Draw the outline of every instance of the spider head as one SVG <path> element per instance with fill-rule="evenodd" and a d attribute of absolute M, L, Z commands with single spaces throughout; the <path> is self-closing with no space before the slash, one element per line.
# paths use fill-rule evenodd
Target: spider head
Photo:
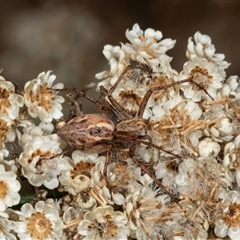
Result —
<path fill-rule="evenodd" d="M 132 118 L 134 119 L 127 119 L 123 120 L 116 124 L 116 129 L 117 133 L 124 135 L 127 135 L 133 137 L 143 137 L 147 135 L 147 128 L 145 124 L 142 119 L 136 119 Z"/>

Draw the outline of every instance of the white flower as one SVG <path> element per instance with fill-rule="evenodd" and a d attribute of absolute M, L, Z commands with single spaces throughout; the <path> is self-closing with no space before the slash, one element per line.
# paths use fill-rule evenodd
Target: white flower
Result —
<path fill-rule="evenodd" d="M 156 101 L 152 109 L 153 116 L 150 118 L 156 122 L 160 121 L 159 120 L 164 118 L 164 115 L 169 114 L 170 110 L 180 103 L 182 101 L 182 97 L 177 94 L 176 94 L 174 89 L 171 88 L 166 91 L 162 92 L 164 93 L 160 95 L 159 98 L 156 98 Z"/>
<path fill-rule="evenodd" d="M 5 161 L 4 157 L 5 159 L 8 155 L 10 153 L 5 149 L 2 150 L 2 152 L 3 152 L 3 156 L 0 157 L 0 164 L 2 164 L 7 172 L 14 172 L 17 176 L 18 172 L 18 167 L 16 163 L 17 161 L 17 155 L 16 157 L 12 157 L 14 158 L 13 160 L 7 159 Z M 5 150 L 7 151 L 3 151 L 3 150 Z"/>
<path fill-rule="evenodd" d="M 45 240 L 61 240 L 62 232 L 62 223 L 56 205 L 51 203 L 48 198 L 48 202 L 40 201 L 36 203 L 35 208 L 29 203 L 24 204 L 21 208 L 21 213 L 19 213 L 19 218 L 20 222 L 18 222 L 17 229 L 13 229 L 17 232 L 19 238 L 21 239 L 36 240 L 34 239 Z"/>
<path fill-rule="evenodd" d="M 207 60 L 215 63 L 223 68 L 227 68 L 230 64 L 225 61 L 224 60 L 225 57 L 224 54 L 216 54 L 215 51 L 215 47 L 211 42 L 211 38 L 207 35 L 201 34 L 200 32 L 196 32 L 194 35 L 194 42 L 191 36 L 190 39 L 189 37 L 186 55 L 189 60 L 193 60 L 193 58 L 198 57 L 207 59 Z"/>
<path fill-rule="evenodd" d="M 227 236 L 229 236 L 231 240 L 239 240 L 240 232 L 240 193 L 236 191 L 230 191 L 225 198 L 222 203 L 228 206 L 223 210 L 223 214 L 220 219 L 219 219 L 215 222 L 215 226 L 214 231 L 217 236 L 223 238 Z"/>
<path fill-rule="evenodd" d="M 0 239 L 3 240 L 17 240 L 16 236 L 12 234 L 14 233 L 12 231 L 15 227 L 15 223 L 13 221 L 9 220 L 9 217 L 7 213 L 5 212 L 0 212 L 0 230 L 1 228 L 0 235 Z"/>
<path fill-rule="evenodd" d="M 119 165 L 115 165 L 115 163 L 112 163 L 107 166 L 107 177 L 103 176 L 103 172 L 105 167 L 105 163 L 106 157 L 103 162 L 102 160 L 95 164 L 95 165 L 91 170 L 91 186 L 94 191 L 93 197 L 103 206 L 107 204 L 114 205 L 114 203 L 118 205 L 120 205 L 124 202 L 125 198 L 122 194 L 117 192 L 116 188 L 125 188 L 127 183 L 129 180 L 128 176 L 128 172 L 124 166 L 121 169 L 120 163 Z M 112 189 L 108 189 L 109 186 L 116 186 Z M 108 184 L 106 184 L 106 177 L 108 180 Z M 125 175 L 122 175 L 122 171 L 123 171 Z"/>
<path fill-rule="evenodd" d="M 225 78 L 226 73 L 224 72 L 219 71 L 219 67 L 214 63 L 207 60 L 203 58 L 195 57 L 190 61 L 186 62 L 183 67 L 183 71 L 180 74 L 179 80 L 186 79 L 191 79 L 202 87 L 200 88 L 193 83 L 189 82 L 188 84 L 183 84 L 181 85 L 184 92 L 184 96 L 188 99 L 191 99 L 196 102 L 200 101 L 202 97 L 202 95 L 206 97 L 206 93 L 205 93 L 201 90 L 204 89 L 213 99 L 214 97 L 215 99 L 217 90 L 220 89 Z"/>
<path fill-rule="evenodd" d="M 7 207 L 11 207 L 18 204 L 20 201 L 20 196 L 18 192 L 19 192 L 21 186 L 19 182 L 16 178 L 17 178 L 17 175 L 14 173 L 10 171 L 8 172 L 6 172 L 3 165 L 1 163 L 0 166 L 0 211 L 4 211 Z"/>
<path fill-rule="evenodd" d="M 97 153 L 91 154 L 87 153 L 77 150 L 72 153 L 72 157 L 73 161 L 70 160 L 70 164 L 68 169 L 63 169 L 62 174 L 59 178 L 59 180 L 63 187 L 65 191 L 66 191 L 73 195 L 76 195 L 82 191 L 83 191 L 89 188 L 91 184 L 91 177 L 90 173 L 96 162 L 105 160 L 104 157 L 98 157 Z"/>
<path fill-rule="evenodd" d="M 75 200 L 76 203 L 80 208 L 81 209 L 85 211 L 94 209 L 97 205 L 97 203 L 96 199 L 92 196 L 91 195 L 88 191 L 83 191 L 79 193 L 74 200 Z"/>
<path fill-rule="evenodd" d="M 98 207 L 93 210 L 94 211 L 88 212 L 84 215 L 84 220 L 82 220 L 78 226 L 78 233 L 82 236 L 84 236 L 83 240 L 90 240 L 94 239 L 97 240 L 106 239 L 117 240 L 121 239 L 122 240 L 126 239 L 127 240 L 129 235 L 129 230 L 127 226 L 126 227 L 127 221 L 122 212 L 118 211 L 114 211 L 114 209 L 110 206 L 107 206 L 103 207 Z"/>
<path fill-rule="evenodd" d="M 208 206 L 208 201 L 216 203 L 219 197 L 226 191 L 224 187 L 225 187 L 229 184 L 224 175 L 222 171 L 222 167 L 217 161 L 216 159 L 208 157 L 200 157 L 195 160 L 191 158 L 184 159 L 184 160 L 179 166 L 179 171 L 175 178 L 175 182 L 178 187 L 179 193 L 188 196 L 190 196 L 197 201 L 201 201 Z M 213 195 L 213 186 L 218 186 Z M 212 198 L 209 200 L 210 196 Z M 208 213 L 211 214 L 211 212 Z"/>
<path fill-rule="evenodd" d="M 0 114 L 0 150 L 2 150 L 4 146 L 3 143 L 4 142 L 13 142 L 15 139 L 16 135 L 15 124 L 14 120 L 11 119 L 7 116 Z"/>
<path fill-rule="evenodd" d="M 159 162 L 156 166 L 155 174 L 158 179 L 161 179 L 163 186 L 165 186 L 169 188 L 174 189 L 176 186 L 175 181 L 175 177 L 177 173 L 174 168 L 175 165 L 178 164 L 175 160 L 171 160 L 173 161 L 163 162 Z M 173 165 L 173 169 L 169 169 L 169 166 Z"/>
<path fill-rule="evenodd" d="M 226 144 L 224 148 L 224 155 L 223 164 L 226 168 L 225 169 L 226 173 L 225 173 L 229 180 L 233 182 L 237 181 L 238 186 L 240 186 L 240 143 L 240 135 L 236 135 L 238 136 L 232 141 Z"/>
<path fill-rule="evenodd" d="M 67 158 L 67 157 L 58 156 L 62 151 L 60 147 L 60 143 L 59 138 L 56 134 L 54 134 L 47 136 L 32 136 L 24 133 L 23 137 L 25 144 L 23 144 L 23 151 L 19 157 L 19 162 L 22 167 L 22 172 L 23 174 L 33 186 L 39 186 L 43 185 L 50 189 L 54 189 L 58 186 L 59 182 L 57 177 L 60 175 L 62 170 L 67 169 L 69 164 Z M 55 157 L 53 156 L 58 155 Z"/>
<path fill-rule="evenodd" d="M 223 118 L 220 120 L 214 125 L 210 128 L 211 134 L 215 137 L 213 138 L 216 142 L 216 139 L 220 139 L 227 142 L 231 140 L 234 136 L 232 135 L 234 132 L 235 128 L 234 123 L 231 119 L 226 117 L 227 118 Z"/>
<path fill-rule="evenodd" d="M 183 189 L 188 191 L 190 192 L 193 190 L 189 188 L 188 187 L 188 183 L 190 176 L 192 176 L 194 172 L 195 172 L 197 168 L 197 164 L 193 159 L 189 158 L 188 159 L 184 159 L 184 160 L 179 166 L 179 172 L 177 176 L 176 177 L 176 183 L 179 187 L 183 187 Z"/>
<path fill-rule="evenodd" d="M 75 219 L 79 219 L 83 216 L 85 212 L 79 208 L 77 206 L 77 208 L 70 206 L 71 207 L 67 207 L 67 209 L 65 209 L 62 217 L 63 221 L 66 225 L 70 223 L 71 221 Z"/>
<path fill-rule="evenodd" d="M 56 75 L 51 75 L 51 71 L 46 72 L 48 73 L 43 72 L 38 75 L 37 79 L 35 79 L 26 83 L 24 88 L 25 92 L 24 95 L 25 105 L 27 106 L 29 115 L 34 118 L 39 117 L 41 121 L 46 122 L 50 122 L 54 119 L 58 119 L 63 116 L 62 109 L 62 103 L 64 102 L 64 98 L 56 95 L 58 92 L 51 89 L 62 89 L 64 84 L 59 83 L 52 87 L 53 82 L 56 78 Z"/>
<path fill-rule="evenodd" d="M 110 70 L 101 72 L 95 75 L 96 78 L 103 81 L 98 83 L 97 88 L 98 92 L 101 86 L 105 88 L 105 89 L 109 89 L 118 79 L 127 66 L 131 64 L 130 60 L 127 53 L 125 53 L 123 49 L 118 46 L 114 47 L 110 45 L 106 45 L 104 48 L 103 52 L 105 56 L 108 60 L 110 66 Z M 127 74 L 128 73 L 124 74 L 127 75 Z"/>
<path fill-rule="evenodd" d="M 68 205 L 64 211 L 62 218 L 64 225 L 64 233 L 66 238 L 63 240 L 67 239 L 66 240 L 74 239 L 75 234 L 76 236 L 77 224 L 83 219 L 83 215 L 86 213 L 83 210 L 78 207 L 69 207 Z"/>
<path fill-rule="evenodd" d="M 115 100 L 124 108 L 124 110 L 128 112 L 131 116 L 135 116 L 135 115 L 138 111 L 143 98 L 149 88 L 144 84 L 139 84 L 139 83 L 129 79 L 128 81 L 124 80 L 120 82 L 120 83 L 115 90 L 112 95 Z M 154 101 L 151 97 L 148 101 L 144 116 L 145 119 L 148 119 L 151 111 L 150 111 L 149 107 L 153 106 L 154 105 Z"/>
<path fill-rule="evenodd" d="M 221 149 L 219 144 L 211 139 L 212 138 L 205 138 L 199 142 L 198 147 L 198 152 L 201 157 L 217 157 Z"/>
<path fill-rule="evenodd" d="M 237 75 L 233 75 L 233 76 L 228 77 L 225 83 L 227 83 L 230 87 L 233 92 L 233 94 L 236 90 L 238 86 L 239 88 L 239 77 Z"/>
<path fill-rule="evenodd" d="M 168 230 L 170 237 L 173 231 L 177 233 L 181 236 L 175 236 L 171 239 L 176 240 L 207 240 L 208 238 L 208 234 L 206 230 L 208 230 L 208 225 L 207 220 L 198 216 L 193 219 L 195 220 L 192 220 L 183 216 L 182 218 L 178 219 L 178 221 L 174 220 L 173 219 L 171 226 L 167 228 L 167 232 Z M 214 239 L 217 240 L 221 240 L 219 239 Z M 206 227 L 207 229 L 204 228 Z"/>
<path fill-rule="evenodd" d="M 160 138 L 161 143 L 163 146 L 168 145 L 174 148 L 174 153 L 179 154 L 182 152 L 188 152 L 192 154 L 196 155 L 195 149 L 201 136 L 201 128 L 198 126 L 201 126 L 202 122 L 200 119 L 202 115 L 202 111 L 198 104 L 190 100 L 186 100 L 181 97 L 177 95 L 166 101 L 157 101 L 155 107 L 154 105 L 153 110 L 154 116 L 150 118 L 154 121 L 153 130 Z M 154 140 L 154 134 L 153 137 Z"/>
<path fill-rule="evenodd" d="M 236 76 L 232 76 L 228 77 L 228 78 L 224 83 L 222 87 L 218 90 L 219 96 L 220 94 L 219 98 L 222 98 L 226 96 L 235 96 L 236 98 L 237 93 L 237 89 L 239 84 L 238 81 L 238 76 L 234 75 Z"/>
<path fill-rule="evenodd" d="M 46 123 L 42 122 L 38 125 L 40 126 L 35 126 L 35 124 L 29 121 L 26 122 L 28 123 L 24 122 L 25 123 L 20 122 L 19 127 L 20 125 L 23 129 L 23 134 L 19 134 L 19 145 L 23 147 L 23 149 L 25 145 L 29 144 L 33 136 L 50 136 L 54 129 L 54 127 L 52 123 Z M 59 141 L 63 141 L 59 138 Z"/>
<path fill-rule="evenodd" d="M 168 197 L 160 194 L 160 190 L 154 190 L 150 187 L 148 185 L 135 187 L 136 186 L 132 185 L 128 194 L 126 197 L 126 202 L 124 205 L 125 214 L 127 215 L 128 219 L 128 225 L 131 232 L 131 237 L 139 239 L 157 239 L 155 235 L 157 231 L 154 230 L 155 226 L 159 221 L 159 218 L 166 208 L 165 204 L 168 202 Z"/>
<path fill-rule="evenodd" d="M 15 89 L 14 85 L 10 82 L 5 80 L 1 75 L 0 77 L 0 111 L 1 115 L 3 115 L 7 116 L 11 119 L 13 120 L 17 118 L 19 114 L 19 108 L 23 106 L 24 103 L 23 98 L 21 95 L 15 93 Z"/>
<path fill-rule="evenodd" d="M 78 150 L 76 150 L 72 152 L 72 158 L 75 164 L 76 164 L 82 161 L 87 162 L 96 163 L 100 161 L 104 161 L 106 157 L 100 156 L 99 157 L 97 153 L 91 153 Z"/>
<path fill-rule="evenodd" d="M 106 58 L 107 59 L 110 66 L 110 70 L 108 71 L 104 71 L 95 75 L 96 78 L 100 80 L 106 78 L 106 80 L 104 80 L 98 84 L 98 89 L 102 84 L 107 90 L 110 86 L 110 81 L 112 85 L 113 84 L 124 70 L 130 63 L 130 60 L 127 53 L 125 53 L 123 49 L 121 47 L 117 46 L 113 46 L 108 44 L 104 46 L 104 48 L 103 53 Z"/>
<path fill-rule="evenodd" d="M 123 157 L 122 161 L 126 161 L 127 165 L 120 163 L 111 162 L 107 167 L 107 176 L 103 178 L 103 172 L 105 165 L 105 161 L 99 161 L 91 170 L 91 175 L 92 185 L 96 190 L 97 195 L 98 193 L 98 198 L 102 198 L 101 205 L 105 205 L 107 203 L 111 205 L 122 205 L 126 202 L 125 195 L 127 194 L 129 187 L 134 186 L 140 186 L 152 184 L 153 180 L 146 174 L 142 175 L 141 169 L 135 165 L 131 158 L 125 159 Z M 106 177 L 108 180 L 108 184 L 106 184 Z"/>
<path fill-rule="evenodd" d="M 166 39 L 162 40 L 162 33 L 153 29 L 149 28 L 143 32 L 140 28 L 138 24 L 134 24 L 133 29 L 126 31 L 126 37 L 132 44 L 127 43 L 124 45 L 122 45 L 124 51 L 130 54 L 131 59 L 140 63 L 146 64 L 155 67 L 154 72 L 160 63 L 163 70 L 165 66 L 170 67 L 167 63 L 171 61 L 170 57 L 166 55 L 166 52 L 173 47 L 176 41 L 171 39 Z"/>
<path fill-rule="evenodd" d="M 4 163 L 4 158 L 8 157 L 9 156 L 9 152 L 8 149 L 5 148 L 5 144 L 3 142 L 2 145 L 2 149 L 0 149 L 0 160 L 1 164 L 3 160 Z"/>

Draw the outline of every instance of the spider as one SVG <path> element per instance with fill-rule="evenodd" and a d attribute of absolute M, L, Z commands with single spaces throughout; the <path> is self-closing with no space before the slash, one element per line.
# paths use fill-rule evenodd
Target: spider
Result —
<path fill-rule="evenodd" d="M 139 159 L 136 155 L 136 149 L 138 145 L 144 145 L 148 148 L 155 148 L 175 157 L 180 157 L 167 151 L 153 143 L 150 136 L 148 135 L 147 120 L 143 120 L 143 114 L 150 97 L 154 92 L 172 87 L 183 83 L 193 81 L 190 79 L 186 79 L 163 86 L 152 87 L 147 91 L 140 104 L 139 109 L 135 117 L 134 117 L 119 104 L 112 96 L 118 85 L 126 73 L 130 70 L 142 69 L 143 67 L 128 65 L 111 88 L 107 91 L 102 85 L 100 88 L 100 96 L 98 100 L 93 99 L 87 95 L 85 90 L 80 90 L 76 88 L 71 89 L 77 94 L 76 98 L 83 97 L 89 100 L 97 106 L 109 116 L 112 118 L 97 114 L 85 114 L 75 117 L 59 130 L 58 134 L 63 139 L 71 146 L 71 150 L 79 149 L 84 151 L 100 153 L 107 152 L 107 156 L 105 166 L 102 174 L 106 177 L 107 167 L 111 160 L 111 150 L 123 148 L 128 149 L 129 157 L 133 160 L 136 165 L 140 167 L 143 172 L 149 175 L 157 186 L 174 201 L 178 204 L 178 198 L 168 191 L 163 185 Z M 201 88 L 199 84 L 192 82 L 196 85 Z"/>

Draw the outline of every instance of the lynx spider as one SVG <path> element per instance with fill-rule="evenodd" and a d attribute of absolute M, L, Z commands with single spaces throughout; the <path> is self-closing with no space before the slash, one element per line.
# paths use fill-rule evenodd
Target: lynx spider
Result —
<path fill-rule="evenodd" d="M 100 88 L 100 98 L 96 101 L 87 95 L 84 90 L 80 90 L 76 88 L 70 89 L 62 89 L 65 90 L 73 90 L 77 95 L 77 97 L 84 97 L 93 103 L 106 113 L 115 115 L 115 122 L 104 116 L 96 114 L 86 114 L 78 116 L 69 121 L 66 125 L 59 130 L 59 136 L 62 138 L 72 147 L 71 150 L 79 149 L 91 152 L 95 152 L 99 153 L 103 152 L 107 152 L 107 158 L 104 169 L 103 175 L 106 176 L 107 171 L 107 167 L 110 162 L 111 149 L 121 146 L 121 144 L 129 148 L 129 155 L 136 165 L 140 167 L 143 172 L 149 175 L 158 187 L 174 201 L 178 203 L 178 199 L 164 187 L 160 181 L 145 167 L 143 163 L 139 162 L 135 155 L 136 145 L 141 144 L 164 151 L 171 155 L 177 156 L 152 143 L 150 136 L 147 133 L 147 129 L 146 122 L 143 118 L 143 114 L 150 97 L 154 92 L 178 85 L 183 83 L 192 81 L 195 84 L 202 89 L 201 86 L 190 79 L 186 79 L 161 86 L 151 88 L 147 91 L 140 104 L 139 109 L 135 118 L 129 113 L 114 99 L 112 95 L 120 82 L 128 71 L 132 69 L 143 69 L 140 67 L 135 67 L 128 65 L 111 88 L 107 91 L 102 85 Z"/>

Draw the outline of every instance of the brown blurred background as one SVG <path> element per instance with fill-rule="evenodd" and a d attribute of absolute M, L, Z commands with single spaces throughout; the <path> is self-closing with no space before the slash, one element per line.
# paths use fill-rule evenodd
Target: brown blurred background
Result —
<path fill-rule="evenodd" d="M 218 53 L 224 53 L 227 61 L 232 64 L 227 71 L 228 75 L 234 74 L 240 75 L 239 61 L 240 55 L 240 1 L 159 1 L 155 0 L 143 1 L 106 1 L 102 0 L 96 1 L 39 1 L 35 0 L 15 1 L 0 1 L 0 66 L 3 70 L 2 75 L 8 80 L 17 82 L 23 87 L 25 82 L 34 78 L 42 71 L 52 70 L 57 77 L 56 82 L 64 82 L 67 87 L 84 87 L 87 83 L 95 81 L 95 74 L 108 68 L 108 64 L 102 54 L 102 50 L 105 44 L 117 45 L 121 42 L 127 42 L 125 35 L 126 29 L 131 29 L 134 23 L 138 23 L 143 30 L 149 27 L 162 31 L 164 38 L 170 38 L 178 40 L 174 48 L 167 54 L 173 57 L 172 66 L 179 71 L 186 60 L 185 53 L 188 38 L 198 31 L 211 37 Z M 93 111 L 91 107 L 84 108 L 85 113 Z"/>

